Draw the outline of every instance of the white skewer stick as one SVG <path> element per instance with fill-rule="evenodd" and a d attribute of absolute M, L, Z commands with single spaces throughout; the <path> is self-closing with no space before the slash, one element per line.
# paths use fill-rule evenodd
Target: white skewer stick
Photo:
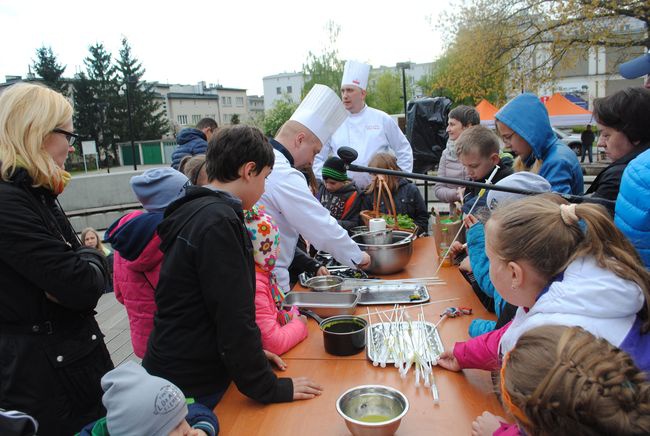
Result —
<path fill-rule="evenodd" d="M 461 299 L 457 297 L 453 298 L 431 301 L 425 303 L 409 305 L 404 307 L 404 310 L 416 309 L 422 306 L 426 306 L 441 303 L 457 301 Z M 389 313 L 393 311 L 393 309 L 386 309 L 388 310 L 381 311 L 375 310 L 375 314 Z M 354 315 L 357 316 L 363 317 L 368 316 L 365 314 Z M 407 314 L 408 317 L 408 311 Z"/>
<path fill-rule="evenodd" d="M 372 364 L 376 367 L 380 363 L 375 359 L 377 359 L 377 355 L 378 349 L 376 341 L 375 334 L 373 331 L 372 320 L 371 316 L 370 309 L 371 308 L 367 307 L 367 312 L 369 327 L 368 331 L 370 332 L 372 346 L 374 350 Z"/>
<path fill-rule="evenodd" d="M 447 250 L 442 258 L 433 276 L 437 276 L 443 264 L 445 259 L 449 256 L 450 249 L 453 244 L 458 238 L 464 227 L 465 226 L 461 225 L 457 233 L 452 241 L 447 248 Z M 467 215 L 471 214 L 478 203 L 478 201 L 485 193 L 485 187 L 479 191 L 478 197 L 470 209 Z M 495 167 L 490 175 L 484 183 L 491 184 L 493 178 L 497 172 L 500 168 L 499 165 L 495 165 Z M 439 240 L 435 242 L 439 244 Z"/>

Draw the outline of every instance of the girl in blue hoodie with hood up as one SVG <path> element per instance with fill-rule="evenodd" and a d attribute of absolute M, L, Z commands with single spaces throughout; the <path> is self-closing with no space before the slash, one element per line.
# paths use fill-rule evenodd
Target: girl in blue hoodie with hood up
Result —
<path fill-rule="evenodd" d="M 557 138 L 551 127 L 547 110 L 537 96 L 531 93 L 523 93 L 511 100 L 502 108 L 497 113 L 495 117 L 498 130 L 504 142 L 509 145 L 517 156 L 513 167 L 514 171 L 530 171 L 544 177 L 551 185 L 553 191 L 566 194 L 581 195 L 584 188 L 582 171 L 578 160 L 575 154 Z"/>

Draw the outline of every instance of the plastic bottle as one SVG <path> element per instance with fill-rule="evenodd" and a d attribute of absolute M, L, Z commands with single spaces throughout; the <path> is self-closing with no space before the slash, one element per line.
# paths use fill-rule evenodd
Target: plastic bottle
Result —
<path fill-rule="evenodd" d="M 444 267 L 453 265 L 452 264 L 451 254 L 448 251 L 451 243 L 450 238 L 449 232 L 447 227 L 443 227 L 441 230 L 441 239 L 438 243 L 438 250 L 439 262 L 442 261 L 442 266 Z"/>

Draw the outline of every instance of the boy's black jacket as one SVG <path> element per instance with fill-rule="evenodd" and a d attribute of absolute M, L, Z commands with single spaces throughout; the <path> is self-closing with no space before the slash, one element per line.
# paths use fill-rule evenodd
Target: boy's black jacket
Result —
<path fill-rule="evenodd" d="M 158 308 L 143 365 L 150 373 L 167 379 L 176 384 L 188 397 L 199 397 L 225 391 L 230 381 L 234 381 L 241 392 L 253 399 L 265 403 L 291 401 L 293 396 L 293 386 L 290 378 L 277 378 L 263 352 L 260 333 L 255 321 L 255 274 L 251 243 L 244 225 L 241 204 L 227 194 L 200 187 L 189 187 L 186 196 L 171 204 L 165 212 L 165 218 L 158 227 L 164 259 L 155 298 Z"/>

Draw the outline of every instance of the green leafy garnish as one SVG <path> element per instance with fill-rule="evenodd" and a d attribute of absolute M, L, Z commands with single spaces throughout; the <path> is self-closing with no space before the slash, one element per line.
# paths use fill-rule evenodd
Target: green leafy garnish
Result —
<path fill-rule="evenodd" d="M 413 229 L 415 226 L 414 222 L 412 218 L 405 214 L 397 214 L 397 227 L 405 229 Z M 387 215 L 382 215 L 382 217 L 386 221 L 387 225 L 391 226 L 395 226 L 393 216 Z"/>

